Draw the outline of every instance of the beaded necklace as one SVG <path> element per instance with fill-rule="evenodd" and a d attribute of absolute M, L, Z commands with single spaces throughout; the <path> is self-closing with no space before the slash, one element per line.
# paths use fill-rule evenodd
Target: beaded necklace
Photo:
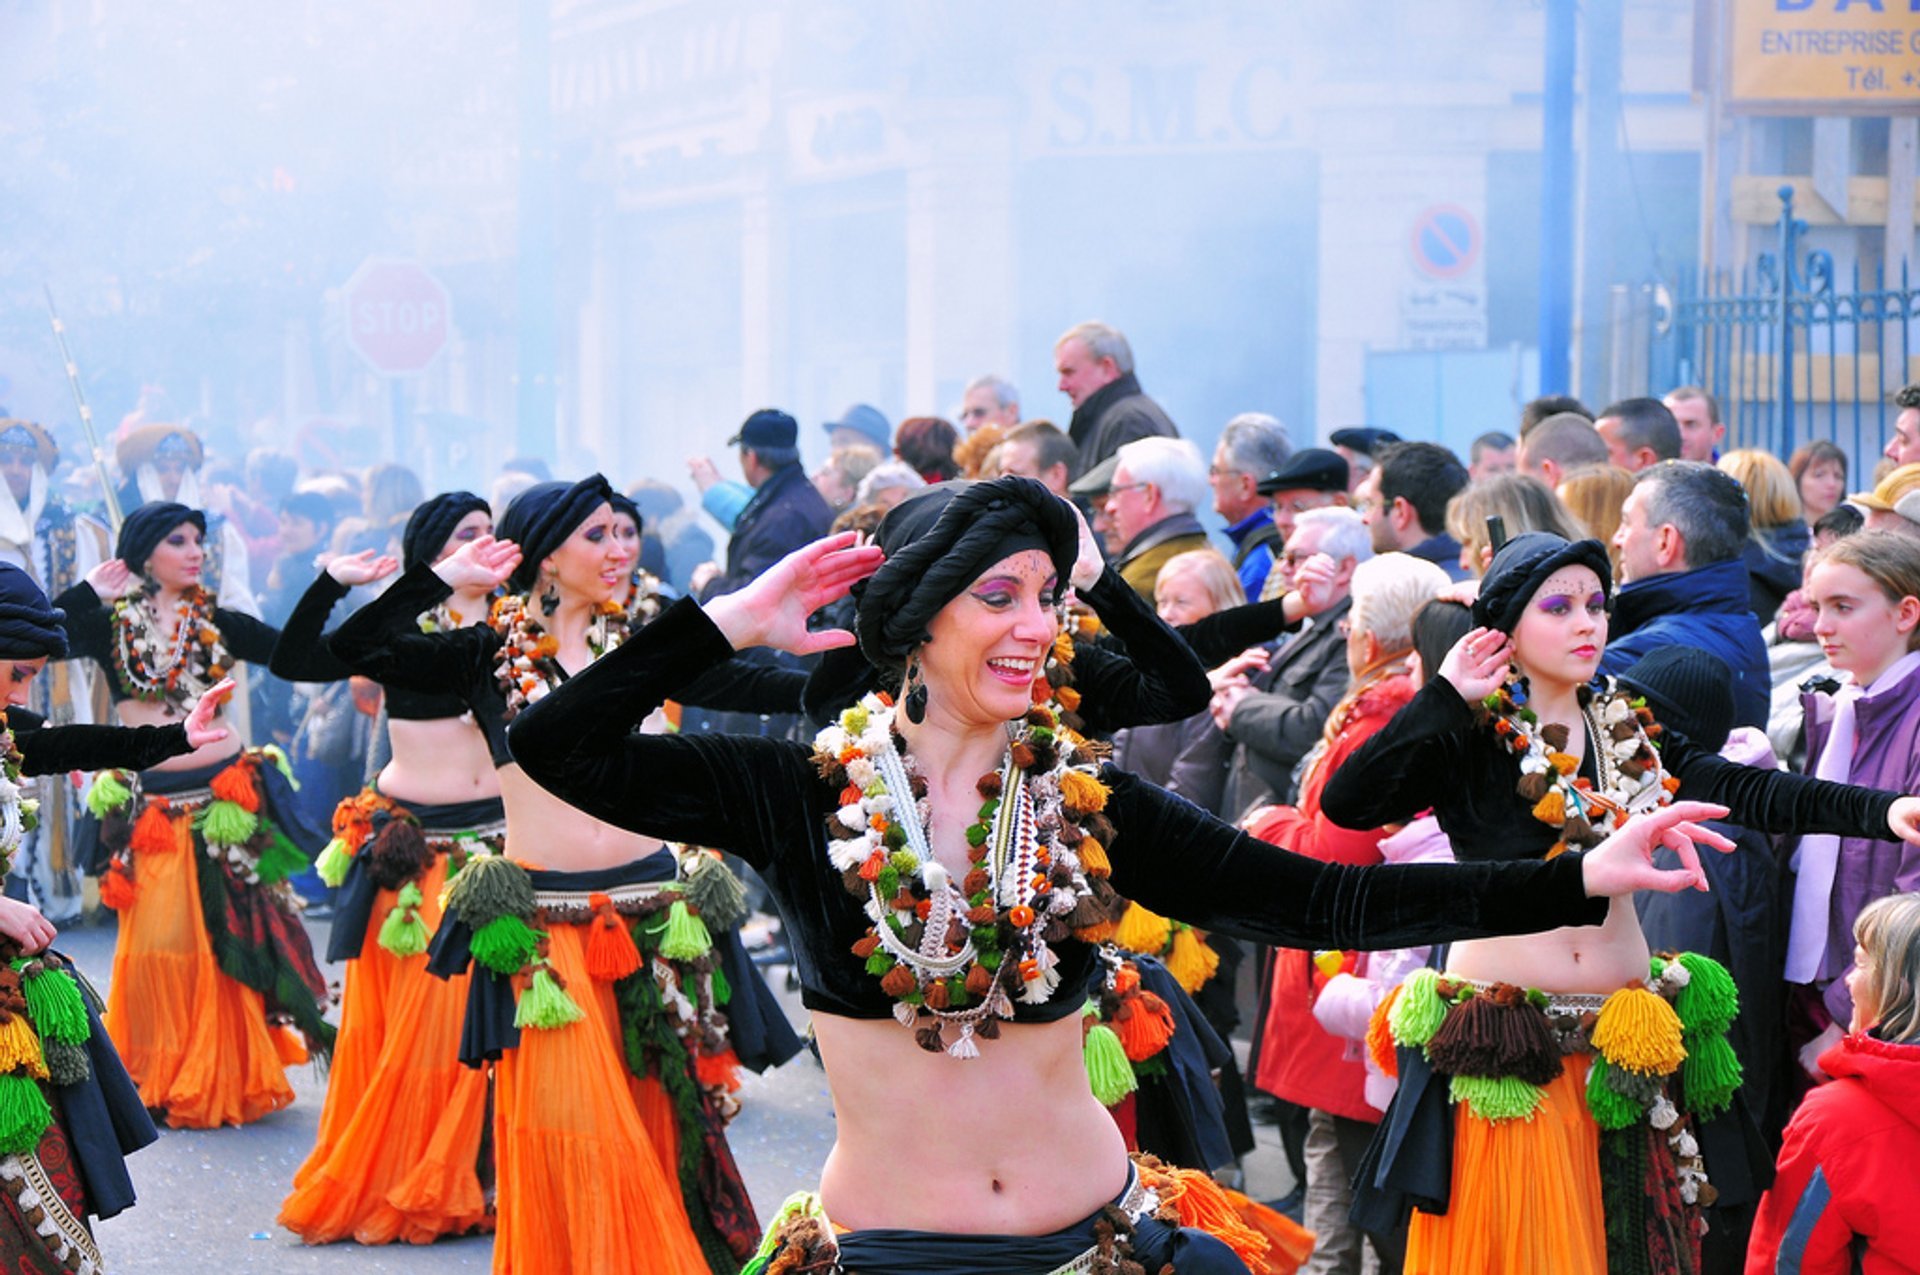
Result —
<path fill-rule="evenodd" d="M 568 677 L 558 661 L 559 640 L 544 629 L 527 606 L 527 595 L 508 595 L 495 600 L 488 623 L 504 639 L 496 655 L 495 676 L 507 701 L 506 720 L 512 721 L 523 708 L 543 698 Z M 586 640 L 592 660 L 621 645 L 629 635 L 626 611 L 619 603 L 601 603 L 587 629 Z"/>
<path fill-rule="evenodd" d="M 895 1019 L 914 1030 L 921 1048 L 963 1059 L 978 1057 L 976 1038 L 996 1039 L 1000 1021 L 1014 1017 L 1014 999 L 1037 1005 L 1050 999 L 1060 983 L 1053 944 L 1105 918 L 1076 849 L 1090 838 L 1078 825 L 1097 816 L 1108 795 L 1085 754 L 1052 709 L 1038 705 L 1009 729 L 1009 749 L 1000 769 L 983 777 L 976 786 L 983 802 L 965 837 L 972 866 L 958 886 L 934 856 L 927 835 L 927 786 L 895 732 L 892 700 L 883 694 L 869 694 L 815 738 L 815 761 L 824 779 L 842 786 L 840 805 L 829 819 L 829 858 L 850 894 L 862 901 L 872 925 L 852 949 L 894 1002 Z M 942 1032 L 950 1025 L 959 1033 L 949 1045 Z"/>
<path fill-rule="evenodd" d="M 10 871 L 13 859 L 26 835 L 38 826 L 38 800 L 24 795 L 21 769 L 23 762 L 4 710 L 0 708 L 0 877 Z"/>
<path fill-rule="evenodd" d="M 115 669 L 131 697 L 146 703 L 168 703 L 182 710 L 227 675 L 233 665 L 215 621 L 215 596 L 197 585 L 185 590 L 175 607 L 177 623 L 172 638 L 161 638 L 161 620 L 150 589 L 140 589 L 117 600 L 112 611 Z"/>
<path fill-rule="evenodd" d="M 1669 804 L 1680 782 L 1664 770 L 1654 741 L 1663 731 L 1643 699 L 1627 695 L 1610 676 L 1598 685 L 1577 687 L 1576 697 L 1594 759 L 1598 785 L 1578 774 L 1579 760 L 1566 752 L 1571 736 L 1565 724 L 1542 725 L 1530 705 L 1526 678 L 1513 670 L 1504 685 L 1484 698 L 1475 713 L 1520 760 L 1521 776 L 1516 791 L 1530 803 L 1534 818 L 1562 830 L 1562 836 L 1545 857 L 1552 858 L 1569 848 L 1587 848 L 1598 844 L 1632 816 Z"/>

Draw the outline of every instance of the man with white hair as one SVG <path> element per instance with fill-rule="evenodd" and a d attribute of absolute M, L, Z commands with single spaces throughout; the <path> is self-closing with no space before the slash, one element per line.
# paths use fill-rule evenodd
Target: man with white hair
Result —
<path fill-rule="evenodd" d="M 1103 506 L 1121 549 L 1114 564 L 1119 573 L 1151 606 L 1160 568 L 1176 554 L 1207 547 L 1207 533 L 1193 512 L 1208 491 L 1206 471 L 1196 446 L 1178 438 L 1147 438 L 1126 444 L 1117 451 L 1117 464 Z"/>
<path fill-rule="evenodd" d="M 989 374 L 977 377 L 966 386 L 959 414 L 961 428 L 969 435 L 988 425 L 998 426 L 1002 431 L 1012 431 L 1020 422 L 1020 402 L 1017 390 L 1010 382 L 998 376 Z"/>
<path fill-rule="evenodd" d="M 1056 343 L 1054 353 L 1060 391 L 1067 395 L 1074 409 L 1068 432 L 1080 450 L 1079 472 L 1086 473 L 1131 441 L 1155 436 L 1179 438 L 1179 432 L 1162 408 L 1143 392 L 1134 373 L 1133 355 L 1124 334 L 1106 324 L 1091 320 L 1070 328 Z"/>
<path fill-rule="evenodd" d="M 1208 471 L 1214 510 L 1227 522 L 1226 533 L 1235 545 L 1233 564 L 1249 600 L 1258 600 L 1273 563 L 1275 550 L 1284 540 L 1275 523 L 1273 502 L 1259 491 L 1260 481 L 1281 468 L 1292 454 L 1291 442 L 1281 421 L 1264 413 L 1250 412 L 1235 416 L 1225 426 Z"/>

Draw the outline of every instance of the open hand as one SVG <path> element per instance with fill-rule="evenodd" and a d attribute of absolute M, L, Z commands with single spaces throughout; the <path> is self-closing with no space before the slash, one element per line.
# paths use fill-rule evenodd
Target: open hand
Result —
<path fill-rule="evenodd" d="M 1438 671 L 1438 675 L 1450 683 L 1469 705 L 1477 704 L 1504 684 L 1512 654 L 1511 642 L 1508 635 L 1496 629 L 1477 628 L 1468 632 L 1449 650 Z"/>
<path fill-rule="evenodd" d="M 1332 608 L 1338 600 L 1338 564 L 1331 556 L 1324 553 L 1315 553 L 1294 569 L 1294 591 L 1298 596 L 1303 616 L 1316 616 Z"/>
<path fill-rule="evenodd" d="M 372 583 L 392 574 L 399 569 L 399 560 L 389 555 L 384 555 L 375 550 L 365 550 L 352 554 L 336 556 L 327 561 L 324 569 L 337 582 L 348 587 L 355 587 Z"/>
<path fill-rule="evenodd" d="M 1270 663 L 1270 653 L 1263 647 L 1254 647 L 1242 652 L 1209 672 L 1208 677 L 1213 690 L 1217 693 L 1232 685 L 1249 686 L 1251 674 L 1267 670 Z"/>
<path fill-rule="evenodd" d="M 1078 533 L 1078 545 L 1076 561 L 1070 575 L 1070 582 L 1075 589 L 1082 592 L 1092 587 L 1099 579 L 1105 568 L 1106 563 L 1099 539 L 1094 535 L 1083 513 L 1078 506 L 1068 502 L 1074 512 Z"/>
<path fill-rule="evenodd" d="M 30 904 L 9 898 L 0 897 L 0 933 L 18 944 L 23 954 L 30 955 L 44 950 L 51 944 L 57 931 L 53 924 Z"/>
<path fill-rule="evenodd" d="M 1591 897 L 1619 897 L 1643 890 L 1668 893 L 1690 888 L 1708 890 L 1697 848 L 1701 844 L 1726 853 L 1736 848 L 1732 841 L 1699 825 L 1701 821 L 1725 817 L 1728 808 L 1708 803 L 1683 801 L 1629 818 L 1626 825 L 1584 856 L 1582 864 L 1586 893 Z M 1678 853 L 1683 867 L 1664 871 L 1654 866 L 1653 851 L 1662 845 Z"/>
<path fill-rule="evenodd" d="M 86 574 L 85 580 L 103 602 L 110 603 L 124 596 L 135 586 L 136 578 L 123 561 L 116 557 L 101 562 Z"/>
<path fill-rule="evenodd" d="M 235 691 L 235 681 L 227 677 L 202 694 L 184 721 L 188 744 L 196 750 L 224 740 L 229 736 L 229 730 L 214 724 L 222 708 Z"/>
<path fill-rule="evenodd" d="M 1897 799 L 1890 808 L 1887 816 L 1888 826 L 1895 836 L 1911 844 L 1920 846 L 1920 797 L 1908 797 Z"/>
<path fill-rule="evenodd" d="M 522 556 L 520 549 L 514 542 L 485 535 L 465 543 L 455 552 L 434 565 L 432 569 L 455 592 L 485 593 L 500 587 L 520 563 Z"/>
<path fill-rule="evenodd" d="M 705 610 L 736 650 L 759 644 L 802 656 L 854 644 L 856 638 L 846 629 L 808 630 L 807 619 L 818 609 L 845 596 L 854 583 L 874 573 L 884 561 L 883 552 L 858 533 L 850 531 L 820 539 L 789 554 L 742 589 L 704 603 Z"/>

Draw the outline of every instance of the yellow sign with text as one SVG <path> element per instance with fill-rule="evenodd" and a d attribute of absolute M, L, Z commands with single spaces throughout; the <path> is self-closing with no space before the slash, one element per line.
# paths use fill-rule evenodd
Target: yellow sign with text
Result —
<path fill-rule="evenodd" d="M 1920 109 L 1920 0 L 1726 0 L 1730 18 L 1727 39 L 1727 103 L 1730 108 L 1779 113 L 1901 114 Z"/>

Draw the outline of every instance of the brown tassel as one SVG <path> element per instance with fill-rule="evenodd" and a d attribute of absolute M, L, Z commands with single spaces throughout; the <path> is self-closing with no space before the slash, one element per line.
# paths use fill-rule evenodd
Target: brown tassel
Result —
<path fill-rule="evenodd" d="M 1517 786 L 1518 791 L 1529 804 L 1537 803 L 1544 797 L 1551 784 L 1549 776 L 1543 773 L 1530 773 L 1522 776 Z"/>
<path fill-rule="evenodd" d="M 881 978 L 881 988 L 888 995 L 897 999 L 913 990 L 917 981 L 912 971 L 904 965 L 896 965 Z"/>
<path fill-rule="evenodd" d="M 1539 728 L 1539 735 L 1548 749 L 1557 752 L 1565 752 L 1570 741 L 1569 728 L 1563 723 L 1549 723 Z"/>
<path fill-rule="evenodd" d="M 992 974 L 982 965 L 975 963 L 969 968 L 965 980 L 965 987 L 969 994 L 975 997 L 984 997 L 990 990 L 993 982 Z"/>
<path fill-rule="evenodd" d="M 944 1052 L 945 1047 L 940 1026 L 938 1023 L 915 1030 L 916 1042 L 922 1049 L 932 1053 Z"/>
<path fill-rule="evenodd" d="M 1489 992 L 1475 995 L 1453 1008 L 1427 1045 L 1427 1054 L 1435 1069 L 1453 1075 L 1493 1077 L 1513 1076 L 1536 1085 L 1546 1085 L 1562 1073 L 1562 1058 L 1545 1015 L 1530 1003 L 1521 990 L 1502 985 Z"/>
<path fill-rule="evenodd" d="M 406 817 L 388 818 L 375 835 L 370 850 L 369 870 L 379 888 L 395 890 L 423 875 L 432 860 L 432 854 L 416 821 Z"/>

